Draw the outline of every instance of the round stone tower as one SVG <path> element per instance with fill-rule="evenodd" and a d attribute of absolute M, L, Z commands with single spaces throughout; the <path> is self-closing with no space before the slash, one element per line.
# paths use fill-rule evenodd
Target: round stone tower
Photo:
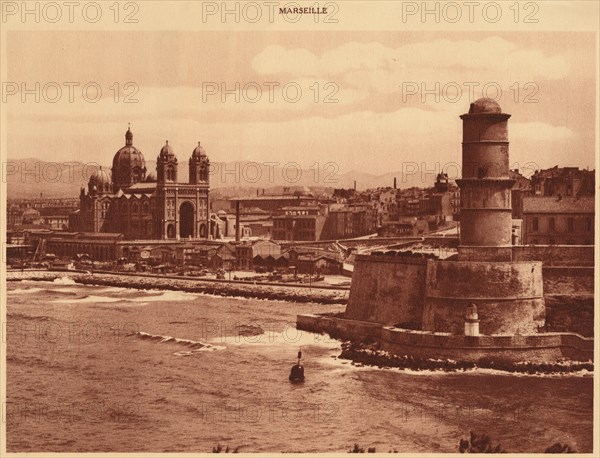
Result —
<path fill-rule="evenodd" d="M 509 174 L 509 147 L 507 121 L 511 115 L 503 113 L 498 103 L 490 98 L 481 98 L 470 105 L 469 112 L 460 116 L 463 122 L 462 161 L 462 179 L 456 181 L 460 189 L 461 206 L 460 213 L 460 258 L 473 260 L 482 256 L 487 260 L 510 260 L 510 251 L 512 231 L 511 189 L 514 183 Z"/>

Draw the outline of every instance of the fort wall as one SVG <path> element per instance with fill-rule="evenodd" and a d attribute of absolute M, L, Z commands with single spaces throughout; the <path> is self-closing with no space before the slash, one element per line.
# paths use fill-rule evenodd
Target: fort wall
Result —
<path fill-rule="evenodd" d="M 352 284 L 346 314 L 349 319 L 393 325 L 402 323 L 407 326 L 420 328 L 422 317 L 425 292 L 425 283 L 427 264 L 426 259 L 406 256 L 393 256 L 381 255 L 377 256 L 357 255 L 355 262 Z"/>
<path fill-rule="evenodd" d="M 345 317 L 349 319 L 432 331 L 463 333 L 465 307 L 471 303 L 477 304 L 480 321 L 480 333 L 485 334 L 531 333 L 538 329 L 547 331 L 576 332 L 585 336 L 593 336 L 594 296 L 594 267 L 554 266 L 536 261 L 502 262 L 477 262 L 432 260 L 390 252 L 384 255 L 357 255 L 348 305 Z M 581 255 L 585 260 L 590 248 L 574 246 L 566 249 L 564 253 L 554 247 L 530 247 L 526 250 L 516 250 L 523 259 L 556 254 L 555 264 L 573 262 Z"/>
<path fill-rule="evenodd" d="M 558 266 L 594 266 L 594 245 L 516 245 L 512 247 L 513 253 L 513 260 L 518 261 L 531 261 L 529 260 L 541 261 L 544 263 L 544 267 L 553 265 Z"/>
<path fill-rule="evenodd" d="M 500 257 L 502 260 L 519 262 L 522 261 L 541 261 L 546 266 L 594 266 L 594 245 L 505 245 L 503 246 L 461 246 L 458 248 L 460 260 L 469 261 L 480 261 L 495 260 Z"/>
<path fill-rule="evenodd" d="M 543 266 L 544 295 L 546 310 L 546 319 L 545 330 L 562 332 L 567 331 L 575 332 L 588 337 L 594 336 L 594 267 L 563 267 Z"/>
<path fill-rule="evenodd" d="M 465 308 L 472 302 L 477 306 L 481 334 L 514 334 L 533 333 L 544 324 L 545 309 L 543 295 L 542 266 L 541 262 L 478 262 L 429 260 L 427 267 L 426 293 L 423 317 L 423 330 L 449 332 L 455 334 L 464 334 Z"/>

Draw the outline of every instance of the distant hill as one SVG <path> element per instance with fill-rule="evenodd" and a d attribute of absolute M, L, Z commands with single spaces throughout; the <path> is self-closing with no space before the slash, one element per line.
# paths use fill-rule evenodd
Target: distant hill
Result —
<path fill-rule="evenodd" d="M 265 188 L 296 186 L 340 188 L 352 188 L 356 179 L 357 189 L 362 189 L 392 186 L 395 176 L 398 188 L 433 186 L 434 178 L 433 174 L 428 174 L 423 181 L 418 173 L 403 177 L 401 172 L 390 172 L 383 175 L 376 175 L 358 171 L 339 172 L 331 168 L 325 170 L 297 169 L 292 166 L 286 168 L 263 165 L 253 162 L 213 162 L 210 180 L 212 189 Z M 87 164 L 77 161 L 57 163 L 34 158 L 9 160 L 6 165 L 7 192 L 9 198 L 14 199 L 43 197 L 48 198 L 77 197 L 81 187 L 86 187 L 90 176 L 98 169 L 99 164 Z M 188 177 L 187 161 L 179 161 L 179 181 L 186 182 Z M 148 172 L 154 170 L 156 166 L 155 161 L 146 161 Z M 110 165 L 102 165 L 102 169 L 110 170 Z"/>

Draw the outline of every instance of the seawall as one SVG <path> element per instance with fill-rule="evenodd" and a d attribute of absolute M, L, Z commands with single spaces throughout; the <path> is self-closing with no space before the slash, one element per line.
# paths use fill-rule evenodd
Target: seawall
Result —
<path fill-rule="evenodd" d="M 443 358 L 474 363 L 494 361 L 498 363 L 508 363 L 515 364 L 525 361 L 542 364 L 547 363 L 556 363 L 566 359 L 577 361 L 593 361 L 594 340 L 574 333 L 549 333 L 526 335 L 490 335 L 474 337 L 437 332 L 418 331 L 347 319 L 337 316 L 307 314 L 297 316 L 297 329 L 318 333 L 326 333 L 334 338 L 356 342 L 378 342 L 381 349 L 397 355 L 407 355 L 417 358 Z"/>

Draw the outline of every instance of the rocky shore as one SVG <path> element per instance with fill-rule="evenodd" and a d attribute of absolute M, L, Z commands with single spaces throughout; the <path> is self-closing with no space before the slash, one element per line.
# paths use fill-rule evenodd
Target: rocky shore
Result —
<path fill-rule="evenodd" d="M 241 297 L 270 300 L 276 300 L 305 303 L 310 302 L 324 304 L 347 304 L 348 290 L 327 288 L 271 285 L 220 281 L 219 282 L 194 279 L 184 279 L 175 277 L 159 276 L 104 273 L 87 273 L 75 271 L 62 271 L 26 270 L 24 271 L 7 271 L 7 281 L 31 280 L 36 281 L 52 281 L 58 278 L 67 277 L 80 284 L 133 288 L 146 290 L 151 289 L 181 291 L 230 297 Z"/>
<path fill-rule="evenodd" d="M 513 364 L 507 362 L 495 361 L 491 358 L 482 358 L 476 363 L 443 359 L 433 359 L 417 358 L 406 355 L 394 355 L 380 349 L 377 343 L 360 343 L 344 342 L 342 346 L 342 351 L 339 357 L 341 359 L 351 360 L 353 364 L 358 366 L 362 365 L 375 366 L 382 368 L 390 368 L 390 367 L 414 370 L 461 371 L 478 368 L 499 370 L 508 372 L 532 374 L 550 374 L 571 373 L 585 371 L 593 373 L 594 369 L 592 362 L 579 362 L 565 361 L 564 363 L 544 364 L 524 362 Z"/>

